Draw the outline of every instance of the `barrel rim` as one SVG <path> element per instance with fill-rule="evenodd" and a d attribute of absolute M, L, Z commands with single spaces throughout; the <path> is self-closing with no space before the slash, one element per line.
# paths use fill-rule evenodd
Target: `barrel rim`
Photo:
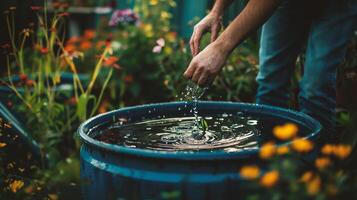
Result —
<path fill-rule="evenodd" d="M 257 155 L 260 149 L 245 150 L 237 152 L 229 152 L 219 151 L 215 152 L 197 151 L 175 151 L 175 152 L 126 147 L 107 143 L 96 140 L 86 134 L 85 128 L 101 118 L 109 118 L 117 113 L 126 112 L 133 110 L 147 109 L 148 107 L 157 108 L 171 106 L 175 106 L 187 104 L 185 101 L 179 101 L 177 102 L 170 102 L 150 104 L 129 107 L 118 109 L 94 116 L 81 124 L 78 129 L 77 132 L 84 144 L 97 149 L 126 155 L 153 158 L 158 159 L 160 158 L 165 159 L 188 160 L 224 160 L 238 158 L 249 158 Z M 315 139 L 321 131 L 322 127 L 318 121 L 304 113 L 288 109 L 273 106 L 257 104 L 225 101 L 198 101 L 198 104 L 205 105 L 228 106 L 228 105 L 240 107 L 244 109 L 258 110 L 262 113 L 270 113 L 274 112 L 276 116 L 286 114 L 286 119 L 298 121 L 288 117 L 287 116 L 293 117 L 292 116 L 299 118 L 299 123 L 313 130 L 311 134 L 301 137 L 304 139 Z M 276 146 L 285 146 L 290 145 L 291 141 L 284 143 Z M 95 124 L 101 124 L 100 122 Z"/>

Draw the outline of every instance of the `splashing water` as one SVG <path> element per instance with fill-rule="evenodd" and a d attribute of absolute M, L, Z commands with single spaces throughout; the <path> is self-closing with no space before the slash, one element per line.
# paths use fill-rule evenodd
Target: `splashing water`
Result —
<path fill-rule="evenodd" d="M 182 94 L 183 98 L 181 100 L 191 101 L 193 102 L 192 106 L 193 105 L 192 109 L 195 119 L 195 125 L 193 131 L 192 129 L 192 134 L 193 138 L 199 139 L 203 139 L 201 138 L 204 137 L 206 127 L 202 127 L 205 123 L 205 119 L 199 118 L 198 114 L 197 103 L 199 99 L 203 96 L 208 87 L 203 87 L 203 88 L 197 85 L 191 81 L 188 81 L 188 83 L 186 87 L 184 92 Z M 204 130 L 205 131 L 200 131 L 200 130 Z"/>

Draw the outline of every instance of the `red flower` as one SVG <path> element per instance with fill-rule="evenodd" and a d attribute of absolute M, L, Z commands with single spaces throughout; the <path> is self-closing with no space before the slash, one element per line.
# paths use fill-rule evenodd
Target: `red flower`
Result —
<path fill-rule="evenodd" d="M 71 15 L 67 12 L 64 12 L 62 13 L 57 14 L 57 16 L 62 17 L 67 17 Z"/>
<path fill-rule="evenodd" d="M 77 101 L 76 97 L 71 97 L 71 98 L 67 100 L 67 103 L 70 105 L 76 105 L 78 101 Z"/>
<path fill-rule="evenodd" d="M 53 2 L 52 5 L 54 9 L 59 9 L 61 5 L 60 2 Z"/>
<path fill-rule="evenodd" d="M 42 9 L 42 7 L 40 6 L 32 6 L 30 7 L 32 11 L 38 11 Z"/>
<path fill-rule="evenodd" d="M 30 79 L 29 78 L 26 82 L 26 85 L 30 87 L 34 85 L 34 81 Z"/>
<path fill-rule="evenodd" d="M 29 77 L 25 74 L 20 74 L 19 77 L 21 81 L 25 82 L 27 79 Z"/>
<path fill-rule="evenodd" d="M 69 5 L 68 3 L 61 3 L 60 6 L 61 7 L 64 9 L 68 9 Z"/>

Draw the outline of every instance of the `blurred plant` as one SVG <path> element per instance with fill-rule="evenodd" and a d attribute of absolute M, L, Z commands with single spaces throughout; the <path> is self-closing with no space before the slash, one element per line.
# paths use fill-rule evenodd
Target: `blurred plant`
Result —
<path fill-rule="evenodd" d="M 240 170 L 240 175 L 245 179 L 250 181 L 249 184 L 255 188 L 256 192 L 254 195 L 248 195 L 248 199 L 343 199 L 356 198 L 348 195 L 350 195 L 356 187 L 354 174 L 356 169 L 350 170 L 345 168 L 345 161 L 351 155 L 352 149 L 351 145 L 341 144 L 325 144 L 320 148 L 314 145 L 310 140 L 299 138 L 298 133 L 298 127 L 294 124 L 287 124 L 275 127 L 272 132 L 277 141 L 269 141 L 262 145 L 258 156 L 266 163 L 261 168 L 256 166 L 243 166 Z M 279 142 L 288 142 L 288 145 L 280 145 Z"/>
<path fill-rule="evenodd" d="M 70 146 L 75 144 L 73 138 L 73 133 L 79 122 L 83 121 L 96 113 L 102 99 L 103 94 L 113 72 L 113 68 L 116 64 L 115 60 L 111 57 L 112 49 L 110 45 L 105 45 L 103 52 L 100 55 L 94 69 L 91 73 L 91 79 L 86 87 L 79 77 L 75 60 L 83 57 L 83 53 L 76 50 L 65 48 L 61 31 L 64 23 L 64 19 L 68 16 L 64 8 L 59 8 L 50 20 L 47 15 L 46 2 L 44 8 L 38 6 L 30 8 L 37 14 L 39 25 L 38 29 L 25 29 L 19 36 L 21 42 L 19 46 L 17 44 L 17 38 L 13 30 L 13 11 L 9 11 L 6 17 L 8 23 L 8 27 L 12 50 L 12 54 L 7 57 L 8 63 L 8 80 L 4 82 L 16 95 L 21 100 L 22 104 L 13 105 L 14 108 L 24 115 L 26 121 L 26 125 L 35 138 L 39 143 L 44 155 L 48 156 L 53 164 L 68 154 L 71 150 Z M 92 92 L 94 86 L 101 70 L 106 64 L 110 68 L 97 98 Z M 67 71 L 73 72 L 73 83 L 70 88 L 70 92 L 61 90 L 61 75 Z M 24 49 L 24 43 L 30 40 L 33 44 L 33 50 Z M 12 75 L 19 73 L 20 85 L 13 82 Z M 62 144 L 71 145 L 64 148 Z M 14 62 L 11 62 L 11 58 L 14 58 Z"/>

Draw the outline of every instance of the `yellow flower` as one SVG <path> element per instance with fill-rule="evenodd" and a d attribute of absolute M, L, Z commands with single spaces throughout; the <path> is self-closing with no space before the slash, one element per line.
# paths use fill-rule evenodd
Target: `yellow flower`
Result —
<path fill-rule="evenodd" d="M 319 176 L 315 176 L 311 181 L 307 183 L 307 190 L 310 195 L 316 195 L 320 190 L 321 184 L 321 180 Z"/>
<path fill-rule="evenodd" d="M 154 35 L 153 32 L 153 28 L 151 24 L 143 24 L 143 26 L 142 27 L 144 32 L 147 37 L 152 37 Z"/>
<path fill-rule="evenodd" d="M 260 149 L 260 150 L 259 154 L 260 158 L 265 159 L 270 159 L 275 154 L 276 150 L 275 144 L 272 142 L 267 142 L 269 143 L 265 143 Z"/>
<path fill-rule="evenodd" d="M 313 177 L 314 176 L 313 172 L 309 171 L 306 172 L 301 176 L 300 181 L 306 183 L 310 181 Z"/>
<path fill-rule="evenodd" d="M 260 170 L 257 166 L 253 165 L 251 166 L 243 166 L 240 170 L 240 176 L 241 176 L 246 179 L 251 180 L 255 179 L 259 176 L 260 172 Z"/>
<path fill-rule="evenodd" d="M 295 124 L 289 123 L 286 124 L 281 126 L 278 126 L 274 127 L 273 132 L 274 136 L 279 139 L 282 140 L 287 140 L 291 139 L 296 136 L 298 131 L 298 127 Z"/>
<path fill-rule="evenodd" d="M 171 17 L 171 14 L 165 11 L 163 11 L 160 13 L 160 17 L 164 19 L 167 19 Z"/>
<path fill-rule="evenodd" d="M 174 42 L 175 41 L 177 37 L 177 33 L 175 32 L 169 32 L 168 34 L 167 32 L 166 39 L 167 40 L 170 42 Z"/>
<path fill-rule="evenodd" d="M 58 195 L 56 194 L 49 194 L 48 197 L 49 195 L 49 200 L 58 200 Z"/>
<path fill-rule="evenodd" d="M 0 148 L 2 148 L 6 146 L 8 144 L 4 143 L 1 143 L 0 141 Z"/>
<path fill-rule="evenodd" d="M 150 5 L 157 5 L 158 4 L 158 0 L 150 0 Z"/>
<path fill-rule="evenodd" d="M 279 172 L 275 170 L 268 172 L 261 178 L 260 182 L 262 186 L 267 187 L 271 187 L 273 186 L 278 182 L 279 178 Z"/>
<path fill-rule="evenodd" d="M 288 146 L 281 146 L 277 148 L 277 154 L 280 155 L 284 155 L 288 153 L 289 153 L 290 150 Z"/>
<path fill-rule="evenodd" d="M 341 159 L 344 159 L 350 155 L 352 149 L 350 145 L 337 145 L 336 147 L 335 145 L 334 152 L 335 156 Z"/>
<path fill-rule="evenodd" d="M 20 180 L 14 180 L 9 186 L 12 192 L 15 193 L 24 186 L 24 182 Z"/>
<path fill-rule="evenodd" d="M 321 152 L 326 155 L 330 155 L 333 154 L 335 146 L 330 144 L 326 144 L 321 148 Z"/>
<path fill-rule="evenodd" d="M 306 153 L 312 150 L 314 145 L 313 144 L 311 141 L 304 139 L 301 138 L 294 140 L 291 145 L 292 145 L 292 149 L 296 151 L 297 152 L 302 153 Z"/>
<path fill-rule="evenodd" d="M 315 166 L 319 169 L 321 170 L 327 167 L 331 164 L 331 160 L 329 158 L 325 157 L 320 157 L 322 158 L 317 158 L 315 161 Z"/>
<path fill-rule="evenodd" d="M 171 47 L 168 46 L 164 48 L 164 50 L 165 54 L 170 55 L 172 54 L 173 50 Z"/>

